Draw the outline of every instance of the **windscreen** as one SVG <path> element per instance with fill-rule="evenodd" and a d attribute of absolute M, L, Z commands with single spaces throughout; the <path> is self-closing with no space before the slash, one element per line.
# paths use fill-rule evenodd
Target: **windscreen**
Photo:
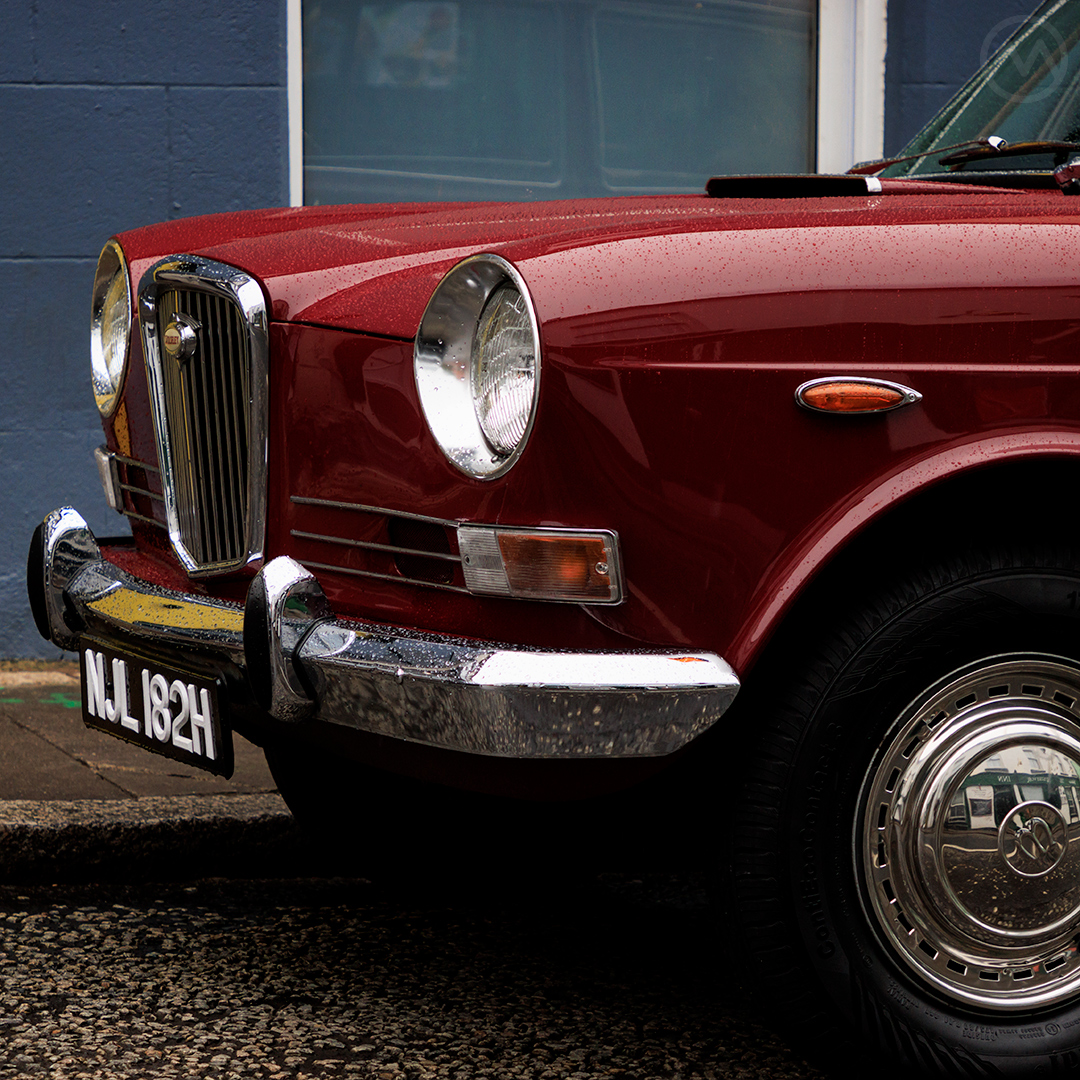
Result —
<path fill-rule="evenodd" d="M 1041 6 L 898 156 L 908 156 L 969 141 L 997 136 L 1011 144 L 1034 141 L 1080 142 L 1080 3 L 1075 0 L 1051 0 Z M 1025 156 L 965 162 L 962 172 L 1046 170 L 1065 154 Z M 915 161 L 896 164 L 883 171 L 882 176 L 902 176 L 943 172 L 933 154 Z"/>

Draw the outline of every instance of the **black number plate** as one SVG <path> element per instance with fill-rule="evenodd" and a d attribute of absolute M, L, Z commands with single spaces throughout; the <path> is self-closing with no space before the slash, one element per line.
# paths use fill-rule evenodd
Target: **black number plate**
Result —
<path fill-rule="evenodd" d="M 116 736 L 151 751 L 222 776 L 231 776 L 233 767 L 231 732 L 222 721 L 215 681 L 118 651 L 85 638 L 80 647 L 83 718 L 86 725 Z"/>

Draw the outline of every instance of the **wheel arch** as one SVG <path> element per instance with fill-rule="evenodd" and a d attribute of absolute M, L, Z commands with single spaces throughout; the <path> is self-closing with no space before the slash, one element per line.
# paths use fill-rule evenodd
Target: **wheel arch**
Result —
<path fill-rule="evenodd" d="M 902 573 L 905 567 L 974 544 L 1074 543 L 1080 551 L 1077 515 L 1067 514 L 1069 492 L 1080 492 L 1080 435 L 1071 432 L 1039 437 L 1026 433 L 952 449 L 909 465 L 836 509 L 794 541 L 756 591 L 742 629 L 726 656 L 745 681 L 756 666 L 777 651 L 784 651 L 801 628 L 820 626 L 820 611 L 873 579 L 883 582 Z"/>

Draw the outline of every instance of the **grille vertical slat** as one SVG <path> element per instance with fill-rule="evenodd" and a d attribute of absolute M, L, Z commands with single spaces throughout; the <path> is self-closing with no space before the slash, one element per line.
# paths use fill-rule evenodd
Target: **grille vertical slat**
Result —
<path fill-rule="evenodd" d="M 226 337 L 226 325 L 223 315 L 221 298 L 213 298 L 215 343 L 218 354 L 229 359 L 217 368 L 216 391 L 221 402 L 236 402 L 237 398 L 231 383 L 235 354 Z M 222 447 L 220 458 L 224 489 L 230 492 L 234 490 L 236 444 L 233 423 L 234 409 L 222 409 L 221 429 Z M 224 508 L 226 527 L 234 534 L 241 528 L 243 517 L 238 511 L 238 505 L 235 499 L 229 499 Z"/>
<path fill-rule="evenodd" d="M 235 527 L 240 528 L 247 515 L 246 487 L 241 482 L 248 472 L 247 408 L 249 379 L 249 362 L 246 339 L 235 321 L 222 318 L 218 323 L 222 352 L 229 357 L 229 363 L 222 366 L 222 389 L 225 399 L 233 404 L 228 411 L 223 428 L 228 448 L 229 475 L 231 480 L 230 491 L 235 491 L 236 497 L 230 504 Z M 224 308 L 225 301 L 219 298 L 217 302 Z"/>
<path fill-rule="evenodd" d="M 199 505 L 204 509 L 201 533 L 203 561 L 210 564 L 222 561 L 224 538 L 221 526 L 218 499 L 214 497 L 215 468 L 221 460 L 217 451 L 215 413 L 212 397 L 212 383 L 214 370 L 220 362 L 220 357 L 208 349 L 212 336 L 208 331 L 210 314 L 207 308 L 205 294 L 194 295 L 195 318 L 200 322 L 199 347 L 194 360 L 187 365 L 187 373 L 191 384 L 193 411 L 197 411 L 199 419 L 196 479 Z"/>

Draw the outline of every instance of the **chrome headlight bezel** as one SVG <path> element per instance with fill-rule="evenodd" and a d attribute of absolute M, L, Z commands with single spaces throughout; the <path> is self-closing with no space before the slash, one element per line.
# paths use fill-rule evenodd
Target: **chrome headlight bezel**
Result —
<path fill-rule="evenodd" d="M 106 243 L 99 257 L 93 285 L 90 344 L 91 348 L 92 388 L 99 412 L 105 419 L 112 415 L 118 404 L 128 365 L 132 316 L 131 286 L 128 266 L 122 250 L 117 242 L 112 239 Z"/>
<path fill-rule="evenodd" d="M 505 259 L 495 254 L 480 254 L 467 258 L 452 268 L 437 286 L 422 317 L 414 344 L 414 372 L 420 403 L 428 426 L 446 457 L 458 470 L 475 479 L 490 480 L 505 474 L 519 458 L 526 445 L 535 422 L 541 370 L 541 356 L 539 326 L 530 294 L 520 273 Z M 498 448 L 485 436 L 476 403 L 477 369 L 480 360 L 476 346 L 478 330 L 488 301 L 504 286 L 516 291 L 521 297 L 532 340 L 531 394 L 520 414 L 520 436 L 514 445 Z"/>

